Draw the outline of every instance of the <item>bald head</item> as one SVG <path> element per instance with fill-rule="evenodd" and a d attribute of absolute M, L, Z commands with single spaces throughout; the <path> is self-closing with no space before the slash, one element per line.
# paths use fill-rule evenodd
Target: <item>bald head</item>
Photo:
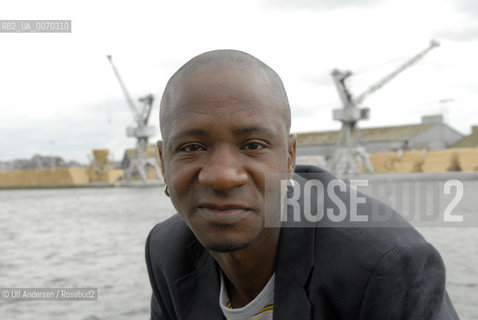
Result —
<path fill-rule="evenodd" d="M 271 98 L 268 104 L 271 114 L 278 115 L 283 119 L 288 134 L 290 130 L 291 117 L 288 99 L 282 81 L 275 71 L 258 59 L 251 55 L 244 52 L 233 50 L 216 50 L 201 54 L 190 60 L 179 69 L 170 79 L 167 84 L 162 97 L 160 108 L 160 126 L 163 140 L 167 140 L 170 125 L 174 123 L 174 111 L 178 106 L 178 102 L 183 95 L 187 93 L 184 87 L 185 82 L 195 81 L 199 82 L 203 79 L 210 77 L 217 77 L 221 73 L 233 74 L 236 79 L 240 78 L 245 81 L 250 81 L 249 78 L 254 80 L 256 93 L 262 94 Z M 231 79 L 224 79 L 223 84 L 219 78 L 217 86 L 228 85 L 234 88 L 235 84 Z M 242 95 L 238 99 L 248 99 L 249 93 L 237 91 Z M 215 87 L 208 88 L 213 92 Z"/>

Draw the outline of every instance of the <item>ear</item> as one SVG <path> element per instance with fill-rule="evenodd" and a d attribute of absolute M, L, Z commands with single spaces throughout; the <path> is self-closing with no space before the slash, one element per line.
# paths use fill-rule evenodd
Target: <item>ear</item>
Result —
<path fill-rule="evenodd" d="M 296 159 L 296 145 L 297 135 L 292 133 L 289 137 L 288 146 L 288 170 L 289 178 L 292 178 L 295 169 Z"/>
<path fill-rule="evenodd" d="M 163 153 L 163 142 L 162 140 L 158 140 L 156 143 L 158 150 L 160 160 L 161 168 L 161 173 L 162 173 L 165 184 L 167 184 L 165 174 L 164 158 Z"/>

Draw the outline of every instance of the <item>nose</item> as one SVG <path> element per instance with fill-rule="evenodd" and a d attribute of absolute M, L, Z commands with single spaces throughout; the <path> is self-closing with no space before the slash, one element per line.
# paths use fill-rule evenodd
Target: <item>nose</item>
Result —
<path fill-rule="evenodd" d="M 199 173 L 198 181 L 203 185 L 211 187 L 216 190 L 222 192 L 227 191 L 246 184 L 248 180 L 248 176 L 243 167 L 236 151 L 228 147 L 222 147 L 215 150 L 211 150 L 207 160 L 205 164 Z"/>

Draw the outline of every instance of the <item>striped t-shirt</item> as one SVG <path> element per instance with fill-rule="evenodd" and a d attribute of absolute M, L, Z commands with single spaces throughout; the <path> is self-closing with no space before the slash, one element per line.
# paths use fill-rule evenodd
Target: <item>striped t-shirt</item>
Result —
<path fill-rule="evenodd" d="M 222 273 L 221 271 L 221 282 L 219 302 L 220 306 L 225 317 L 229 320 L 272 320 L 273 316 L 274 285 L 275 274 L 273 274 L 263 289 L 256 298 L 255 298 L 245 306 L 240 308 L 231 308 L 231 305 L 225 285 Z"/>

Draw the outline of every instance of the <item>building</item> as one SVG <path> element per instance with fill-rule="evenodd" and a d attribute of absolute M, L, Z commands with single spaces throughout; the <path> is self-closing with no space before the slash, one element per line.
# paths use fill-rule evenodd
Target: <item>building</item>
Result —
<path fill-rule="evenodd" d="M 474 125 L 476 126 L 472 126 L 472 131 L 470 135 L 465 137 L 454 145 L 452 146 L 455 148 L 474 148 L 478 147 L 478 125 Z"/>
<path fill-rule="evenodd" d="M 423 116 L 421 124 L 410 124 L 397 126 L 368 128 L 364 128 L 355 132 L 357 141 L 370 153 L 386 152 L 402 150 L 422 149 L 429 150 L 439 150 L 454 146 L 465 138 L 461 133 L 444 123 L 442 115 Z M 297 155 L 301 157 L 319 155 L 329 158 L 332 157 L 336 149 L 340 131 L 324 131 L 304 133 L 297 134 Z"/>
<path fill-rule="evenodd" d="M 0 163 L 0 171 L 20 170 L 35 169 L 52 169 L 59 168 L 76 167 L 80 167 L 81 165 L 75 162 L 66 162 L 63 158 L 56 156 L 43 156 L 38 154 L 29 159 L 17 159 L 10 161 Z"/>

